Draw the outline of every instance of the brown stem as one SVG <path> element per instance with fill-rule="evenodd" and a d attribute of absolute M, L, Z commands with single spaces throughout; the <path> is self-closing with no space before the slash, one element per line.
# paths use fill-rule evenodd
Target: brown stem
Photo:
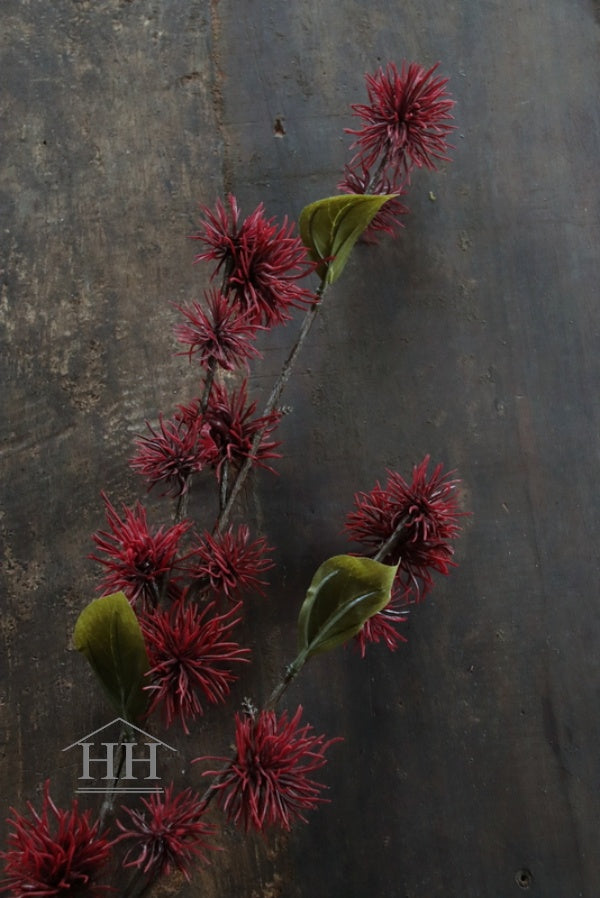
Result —
<path fill-rule="evenodd" d="M 291 374 L 293 367 L 318 312 L 326 288 L 323 281 L 316 292 L 317 300 L 306 313 L 296 340 L 286 360 L 276 381 L 262 413 L 263 417 L 268 417 L 278 404 L 285 386 Z M 266 428 L 267 422 L 255 435 L 248 454 L 235 479 L 225 506 L 221 511 L 214 528 L 214 532 L 221 533 L 227 525 L 234 505 L 253 464 L 254 458 L 258 450 Z"/>
<path fill-rule="evenodd" d="M 219 486 L 219 507 L 221 512 L 226 507 L 227 501 L 227 495 L 229 480 L 229 465 L 227 461 L 225 461 L 222 468 Z"/>
<path fill-rule="evenodd" d="M 213 356 L 210 360 L 204 384 L 203 393 L 200 402 L 199 410 L 201 414 L 205 414 L 210 397 L 210 395 L 214 381 L 217 367 L 216 359 Z"/>
<path fill-rule="evenodd" d="M 105 798 L 101 807 L 99 815 L 99 831 L 103 830 L 108 816 L 112 813 L 114 806 L 114 802 L 116 790 L 120 780 L 125 758 L 124 742 L 126 741 L 126 732 L 122 731 L 119 738 L 119 750 L 120 756 L 117 771 L 111 786 L 107 793 L 105 793 Z"/>
<path fill-rule="evenodd" d="M 215 378 L 217 367 L 216 359 L 211 358 L 207 370 L 206 377 L 204 383 L 202 396 L 199 403 L 198 412 L 199 415 L 205 415 Z M 192 480 L 192 474 L 188 474 L 185 479 L 177 503 L 174 515 L 174 523 L 180 523 L 187 513 L 187 509 Z"/>
<path fill-rule="evenodd" d="M 388 148 L 381 158 L 375 171 L 370 177 L 364 192 L 366 195 L 372 192 L 379 193 L 382 192 L 376 188 L 379 187 L 389 163 L 390 157 L 390 152 Z M 391 192 L 400 195 L 404 187 L 409 181 L 410 175 L 407 171 L 397 189 Z"/>
<path fill-rule="evenodd" d="M 380 562 L 392 552 L 397 546 L 403 533 L 403 531 L 411 515 L 407 514 L 402 516 L 391 535 L 380 547 L 377 552 L 373 557 L 373 559 Z"/>
<path fill-rule="evenodd" d="M 174 523 L 177 524 L 181 522 L 186 515 L 192 479 L 192 475 L 188 474 L 185 480 L 184 486 L 178 498 L 177 504 L 174 516 Z"/>
<path fill-rule="evenodd" d="M 303 667 L 307 659 L 307 652 L 302 652 L 287 668 L 281 681 L 276 685 L 264 706 L 264 710 L 274 710 L 277 704 L 291 683 L 299 673 Z"/>
<path fill-rule="evenodd" d="M 139 866 L 138 868 L 130 881 L 123 894 L 123 898 L 139 898 L 148 892 L 153 885 L 159 880 L 153 876 L 149 876 L 144 877 L 143 869 Z"/>

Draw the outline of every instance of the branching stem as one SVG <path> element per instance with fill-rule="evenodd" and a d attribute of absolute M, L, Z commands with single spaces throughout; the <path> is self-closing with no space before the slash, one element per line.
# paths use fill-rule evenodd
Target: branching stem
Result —
<path fill-rule="evenodd" d="M 278 405 L 285 386 L 291 374 L 295 362 L 300 352 L 321 305 L 326 286 L 322 281 L 316 292 L 317 300 L 308 310 L 305 315 L 296 340 L 289 354 L 273 387 L 262 414 L 265 417 L 269 416 Z M 228 523 L 235 503 L 251 469 L 265 431 L 267 423 L 255 435 L 246 459 L 239 470 L 232 486 L 226 503 L 220 513 L 213 532 L 222 533 Z"/>

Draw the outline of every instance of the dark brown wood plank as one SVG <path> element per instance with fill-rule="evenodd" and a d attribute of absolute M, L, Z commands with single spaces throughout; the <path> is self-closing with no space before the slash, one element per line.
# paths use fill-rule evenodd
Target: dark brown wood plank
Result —
<path fill-rule="evenodd" d="M 285 454 L 276 479 L 258 476 L 246 498 L 247 511 L 279 549 L 269 600 L 253 602 L 244 630 L 256 654 L 251 674 L 233 695 L 263 697 L 294 650 L 293 622 L 306 585 L 322 557 L 347 548 L 340 528 L 355 491 L 368 489 L 392 466 L 406 473 L 426 452 L 460 473 L 470 517 L 457 547 L 459 566 L 410 617 L 409 642 L 394 655 L 375 650 L 363 662 L 349 649 L 316 659 L 289 692 L 288 707 L 301 703 L 318 731 L 345 735 L 326 770 L 330 801 L 290 835 L 266 842 L 226 832 L 227 849 L 182 895 L 298 896 L 493 897 L 525 892 L 551 898 L 599 895 L 598 553 L 599 509 L 595 487 L 599 456 L 598 190 L 598 4 L 590 0 L 463 3 L 300 0 L 296 3 L 63 0 L 43 5 L 4 0 L 2 11 L 1 153 L 2 291 L 0 298 L 2 415 L 0 779 L 4 804 L 23 807 L 49 776 L 66 802 L 78 772 L 62 748 L 106 720 L 106 709 L 70 639 L 74 620 L 96 586 L 89 534 L 104 521 L 98 491 L 132 502 L 140 488 L 125 462 L 144 420 L 194 394 L 195 376 L 168 336 L 174 316 L 169 303 L 199 295 L 204 277 L 192 264 L 196 205 L 233 190 L 247 212 L 263 199 L 270 214 L 296 217 L 305 203 L 335 190 L 348 148 L 349 103 L 364 100 L 363 74 L 390 60 L 441 61 L 457 101 L 455 162 L 440 173 L 415 175 L 404 235 L 375 249 L 360 247 L 329 297 L 284 397 L 293 410 L 281 426 Z M 229 711 L 208 716 L 193 739 L 176 736 L 187 778 L 198 786 L 199 771 L 188 763 L 198 754 L 226 751 L 231 729 Z M 264 363 L 251 382 L 257 396 L 265 395 L 298 322 L 266 339 Z"/>

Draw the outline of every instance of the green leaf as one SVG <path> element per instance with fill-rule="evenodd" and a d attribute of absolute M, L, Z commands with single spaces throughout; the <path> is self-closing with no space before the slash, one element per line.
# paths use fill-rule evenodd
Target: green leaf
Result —
<path fill-rule="evenodd" d="M 299 632 L 298 649 L 304 660 L 313 654 L 331 649 L 356 635 L 367 620 L 388 604 L 391 597 L 391 590 L 397 567 L 383 564 L 372 559 L 339 554 L 327 560 L 316 571 L 300 611 L 298 621 Z"/>
<path fill-rule="evenodd" d="M 73 641 L 76 649 L 84 654 L 105 690 L 109 699 L 121 717 L 131 722 L 137 720 L 145 711 L 147 703 L 147 693 L 143 691 L 144 676 L 149 666 L 144 640 L 138 620 L 129 602 L 122 591 L 92 601 L 81 613 L 74 628 Z"/>
<path fill-rule="evenodd" d="M 330 197 L 311 203 L 302 210 L 299 221 L 300 235 L 313 260 L 319 264 L 317 270 L 324 284 L 332 284 L 340 275 L 358 238 L 366 229 L 382 206 L 396 195 L 349 194 Z"/>

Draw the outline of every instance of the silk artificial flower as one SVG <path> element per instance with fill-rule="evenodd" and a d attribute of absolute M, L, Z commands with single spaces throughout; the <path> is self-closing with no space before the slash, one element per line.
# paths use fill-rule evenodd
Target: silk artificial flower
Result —
<path fill-rule="evenodd" d="M 454 128 L 450 111 L 454 104 L 446 90 L 448 79 L 435 76 L 439 63 L 428 69 L 418 64 L 403 62 L 400 73 L 394 63 L 389 63 L 384 71 L 382 67 L 373 75 L 366 75 L 366 82 L 369 104 L 352 104 L 352 111 L 365 123 L 360 130 L 346 129 L 348 133 L 355 135 L 356 139 L 352 146 L 358 150 L 352 162 L 359 160 L 365 168 L 371 170 L 378 164 L 395 174 L 403 172 L 408 174 L 415 166 L 436 169 L 438 161 L 449 161 L 448 152 L 451 148 L 446 139 Z"/>
<path fill-rule="evenodd" d="M 79 812 L 77 800 L 73 801 L 70 810 L 59 809 L 50 798 L 48 780 L 44 787 L 41 813 L 28 801 L 29 817 L 11 809 L 12 817 L 7 821 L 11 829 L 8 838 L 8 850 L 0 854 L 5 864 L 5 877 L 0 882 L 0 893 L 8 893 L 15 898 L 49 898 L 53 896 L 93 896 L 103 894 L 109 887 L 95 884 L 95 879 L 109 855 L 110 843 L 99 831 L 99 823 L 90 821 L 91 811 Z"/>
<path fill-rule="evenodd" d="M 169 527 L 149 528 L 146 510 L 138 501 L 132 509 L 124 505 L 121 517 L 106 495 L 102 493 L 109 530 L 102 530 L 91 535 L 99 553 L 89 556 L 105 567 L 107 572 L 98 589 L 105 594 L 122 590 L 135 608 L 140 601 L 142 608 L 154 607 L 165 583 L 165 578 L 169 579 L 168 594 L 172 598 L 179 593 L 176 582 L 169 577 L 177 567 L 180 540 L 192 525 L 188 522 L 182 522 Z"/>
<path fill-rule="evenodd" d="M 201 429 L 205 436 L 207 449 L 205 455 L 207 462 L 215 468 L 218 479 L 221 477 L 223 467 L 226 463 L 238 470 L 248 457 L 253 463 L 272 470 L 269 465 L 265 464 L 266 460 L 281 457 L 275 450 L 281 444 L 269 438 L 281 419 L 281 412 L 274 410 L 267 415 L 256 415 L 257 401 L 249 401 L 247 393 L 248 379 L 244 379 L 237 390 L 228 390 L 223 384 L 216 384 L 212 389 L 206 409 L 203 415 L 199 410 L 200 405 L 198 399 L 187 406 L 181 406 L 178 413 L 183 423 L 201 421 Z M 260 433 L 260 440 L 257 446 L 253 446 L 256 435 Z"/>
<path fill-rule="evenodd" d="M 225 533 L 213 535 L 209 532 L 205 531 L 196 546 L 191 549 L 189 557 L 192 563 L 186 568 L 190 577 L 201 582 L 207 581 L 215 595 L 223 595 L 232 600 L 245 592 L 253 591 L 264 595 L 265 582 L 260 575 L 275 566 L 267 555 L 271 550 L 264 538 L 250 540 L 250 531 L 247 525 L 240 525 L 234 530 L 232 526 Z"/>
<path fill-rule="evenodd" d="M 408 612 L 403 606 L 401 595 L 395 594 L 385 608 L 378 612 L 367 620 L 355 638 L 361 657 L 365 657 L 368 644 L 384 643 L 390 651 L 395 651 L 399 644 L 408 642 L 406 637 L 397 628 L 408 620 Z"/>
<path fill-rule="evenodd" d="M 156 610 L 141 617 L 140 622 L 150 664 L 148 673 L 149 685 L 145 687 L 152 697 L 148 715 L 160 707 L 167 728 L 178 718 L 185 732 L 189 733 L 188 722 L 202 715 L 206 703 L 214 705 L 222 703 L 229 693 L 231 683 L 237 679 L 231 668 L 235 663 L 248 661 L 249 650 L 241 647 L 230 636 L 240 620 L 238 614 L 241 607 L 239 603 L 223 614 L 216 614 L 214 602 L 203 606 L 187 600 L 185 593 L 165 610 Z"/>
<path fill-rule="evenodd" d="M 231 758 L 195 759 L 199 761 L 206 760 L 230 761 L 225 770 L 206 771 L 204 775 L 216 777 L 212 787 L 218 803 L 230 821 L 247 831 L 251 828 L 261 831 L 270 826 L 279 826 L 288 831 L 295 820 L 306 821 L 305 813 L 326 800 L 321 794 L 324 787 L 312 778 L 312 773 L 326 764 L 325 752 L 337 739 L 326 740 L 323 735 L 314 735 L 309 724 L 299 725 L 303 709 L 300 705 L 291 720 L 285 710 L 279 717 L 274 711 L 267 710 L 235 716 L 235 757 Z"/>
<path fill-rule="evenodd" d="M 383 205 L 361 236 L 364 243 L 377 243 L 377 232 L 385 232 L 393 236 L 404 226 L 399 216 L 408 214 L 409 210 L 401 201 L 399 197 L 406 193 L 406 183 L 404 179 L 400 179 L 396 182 L 391 180 L 381 173 L 372 178 L 369 170 L 360 163 L 354 167 L 350 165 L 345 166 L 344 178 L 338 185 L 338 189 L 345 193 L 351 194 L 396 195 Z"/>
<path fill-rule="evenodd" d="M 216 448 L 208 430 L 200 416 L 182 418 L 179 414 L 167 421 L 161 415 L 158 428 L 154 428 L 147 422 L 148 435 L 136 437 L 137 452 L 130 462 L 131 467 L 148 481 L 149 489 L 158 484 L 164 484 L 166 494 L 180 496 L 188 491 L 191 477 L 213 463 L 216 452 Z"/>
<path fill-rule="evenodd" d="M 427 472 L 430 457 L 426 456 L 424 460 L 413 468 L 412 480 L 408 482 L 398 472 L 388 471 L 388 479 L 384 488 L 378 482 L 370 493 L 359 492 L 355 496 L 355 510 L 346 515 L 345 530 L 352 539 L 363 544 L 373 556 L 392 538 L 391 545 L 380 560 L 388 564 L 400 564 L 394 589 L 416 601 L 422 599 L 433 584 L 432 570 L 446 575 L 453 564 L 452 558 L 454 550 L 451 541 L 460 531 L 458 522 L 463 513 L 459 512 L 456 493 L 458 481 L 453 479 L 451 474 L 443 474 L 443 465 L 439 464 L 429 476 Z"/>
<path fill-rule="evenodd" d="M 249 359 L 259 357 L 260 354 L 252 342 L 259 328 L 251 322 L 248 315 L 242 314 L 219 290 L 211 289 L 205 293 L 205 306 L 195 301 L 190 305 L 176 306 L 185 320 L 175 325 L 174 332 L 179 342 L 189 347 L 187 355 L 196 356 L 201 366 L 207 368 L 216 365 L 229 372 L 242 365 L 247 365 Z"/>
<path fill-rule="evenodd" d="M 175 795 L 172 782 L 163 793 L 140 799 L 144 809 L 122 807 L 129 819 L 125 823 L 118 819 L 116 824 L 121 832 L 114 843 L 125 842 L 129 845 L 124 861 L 124 867 L 137 867 L 152 881 L 175 870 L 180 871 L 189 882 L 191 866 L 198 860 L 207 861 L 207 851 L 215 848 L 207 841 L 215 834 L 215 827 L 204 820 L 205 806 L 200 799 L 189 787 Z"/>
<path fill-rule="evenodd" d="M 262 202 L 245 220 L 240 220 L 240 212 L 235 196 L 228 195 L 228 207 L 219 199 L 214 210 L 202 206 L 201 230 L 192 238 L 203 243 L 206 249 L 197 255 L 194 261 L 213 261 L 217 263 L 215 273 L 221 273 L 223 280 L 222 292 L 230 296 L 242 315 L 252 324 L 270 327 L 290 319 L 290 308 L 309 306 L 316 301 L 315 294 L 297 283 L 315 269 L 300 238 L 294 232 L 294 225 L 285 220 L 281 226 L 266 217 Z"/>

